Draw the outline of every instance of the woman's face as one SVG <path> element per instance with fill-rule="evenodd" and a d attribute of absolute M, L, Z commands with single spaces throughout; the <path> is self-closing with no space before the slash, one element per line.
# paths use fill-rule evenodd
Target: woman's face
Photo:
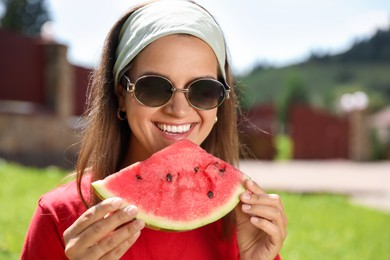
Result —
<path fill-rule="evenodd" d="M 173 143 L 186 138 L 199 145 L 204 141 L 210 132 L 216 120 L 217 108 L 211 110 L 201 111 L 191 107 L 186 98 L 184 93 L 177 91 L 168 103 L 160 107 L 148 107 L 138 103 L 132 94 L 126 92 L 122 87 L 118 87 L 119 105 L 126 110 L 127 118 L 131 131 L 131 141 L 127 156 L 127 161 L 132 162 L 144 160 L 157 151 Z M 170 80 L 176 88 L 183 89 L 193 80 L 206 77 L 217 79 L 217 71 L 218 65 L 216 57 L 210 46 L 198 38 L 186 35 L 171 35 L 160 38 L 146 47 L 133 61 L 129 75 L 130 81 L 134 82 L 143 75 L 161 75 Z"/>

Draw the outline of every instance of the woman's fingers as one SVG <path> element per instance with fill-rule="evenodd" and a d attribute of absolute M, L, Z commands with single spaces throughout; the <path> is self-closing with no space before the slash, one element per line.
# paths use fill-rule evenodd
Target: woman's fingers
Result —
<path fill-rule="evenodd" d="M 122 205 L 124 201 L 120 198 L 111 198 L 105 200 L 98 204 L 90 208 L 79 217 L 64 233 L 65 243 L 68 237 L 72 237 L 77 235 L 83 232 L 87 228 L 97 221 L 103 218 L 109 213 L 118 210 Z"/>
<path fill-rule="evenodd" d="M 287 219 L 285 215 L 285 212 L 284 207 L 279 195 L 275 194 L 268 194 L 256 183 L 251 180 L 247 180 L 245 183 L 245 187 L 247 188 L 247 191 L 242 194 L 241 195 L 241 199 L 242 203 L 266 205 L 271 206 L 277 207 L 283 214 L 285 220 L 287 225 Z"/>
<path fill-rule="evenodd" d="M 118 229 L 111 233 L 107 236 L 91 247 L 89 254 L 90 257 L 94 258 L 113 259 L 118 259 L 133 245 L 140 235 L 140 230 L 142 230 L 144 226 L 144 222 L 140 220 L 135 220 L 122 226 Z"/>
<path fill-rule="evenodd" d="M 144 226 L 144 222 L 139 220 L 137 220 L 132 223 L 130 223 L 116 231 L 114 232 L 123 233 L 125 234 L 118 235 L 122 238 L 121 242 L 117 245 L 110 251 L 101 257 L 101 259 L 118 259 L 133 245 L 140 235 L 140 231 Z M 133 234 L 133 235 L 129 237 L 128 234 Z M 135 233 L 133 232 L 136 231 Z"/>
<path fill-rule="evenodd" d="M 89 247 L 102 239 L 108 234 L 114 231 L 118 227 L 134 219 L 137 214 L 138 210 L 135 206 L 130 205 L 109 215 L 109 216 L 102 219 L 94 223 L 80 234 L 80 240 L 84 241 L 85 246 Z M 134 233 L 138 231 L 137 229 Z"/>
<path fill-rule="evenodd" d="M 251 180 L 246 180 L 245 185 L 247 191 L 241 194 L 242 210 L 245 213 L 252 216 L 250 221 L 259 228 L 259 225 L 268 227 L 268 231 L 272 233 L 272 223 L 277 226 L 283 238 L 287 237 L 286 236 L 286 227 L 288 222 L 283 205 L 279 195 L 275 194 L 267 194 L 262 190 L 260 186 Z M 268 221 L 269 225 L 265 223 Z M 264 230 L 267 234 L 266 230 Z"/>
<path fill-rule="evenodd" d="M 134 220 L 139 210 L 133 205 L 122 208 L 123 201 L 119 198 L 103 200 L 104 201 L 89 209 L 76 220 L 64 233 L 64 238 L 66 246 L 65 251 L 66 255 L 70 258 L 78 258 L 88 256 L 89 259 L 97 259 L 103 256 L 112 256 L 123 254 L 137 239 L 145 224 L 142 220 Z"/>
<path fill-rule="evenodd" d="M 266 193 L 257 183 L 250 179 L 247 179 L 244 184 L 245 188 L 251 193 L 258 194 L 266 194 Z"/>
<path fill-rule="evenodd" d="M 250 220 L 254 225 L 258 226 L 257 222 L 262 221 L 260 222 L 266 221 L 274 225 L 279 228 L 282 237 L 286 237 L 286 230 L 287 222 L 283 212 L 277 208 L 275 207 L 262 205 L 250 204 L 243 204 L 242 206 L 242 210 L 246 213 L 252 216 Z"/>
<path fill-rule="evenodd" d="M 253 225 L 262 230 L 267 234 L 269 235 L 269 238 L 272 244 L 277 247 L 282 244 L 286 236 L 283 232 L 283 229 L 282 229 L 277 225 L 266 219 L 261 218 L 253 216 L 250 221 Z"/>
<path fill-rule="evenodd" d="M 257 205 L 270 206 L 270 209 L 273 209 L 275 214 L 278 215 L 283 218 L 284 224 L 287 225 L 287 216 L 286 218 L 284 207 L 279 195 L 275 194 L 256 194 L 245 192 L 241 195 L 241 200 L 244 205 L 249 205 L 244 207 L 247 208 L 252 205 Z M 261 213 L 261 210 L 256 211 L 260 213 Z"/>

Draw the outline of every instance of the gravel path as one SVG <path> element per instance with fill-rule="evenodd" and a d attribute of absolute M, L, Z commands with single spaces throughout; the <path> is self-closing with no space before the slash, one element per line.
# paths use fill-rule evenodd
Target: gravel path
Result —
<path fill-rule="evenodd" d="M 267 161 L 247 161 L 243 160 L 240 165 L 240 169 L 259 183 L 264 189 L 269 190 L 296 192 L 328 192 L 349 195 L 354 203 L 390 212 L 390 161 L 373 163 L 345 161 L 342 160 L 309 161 L 273 162 Z"/>

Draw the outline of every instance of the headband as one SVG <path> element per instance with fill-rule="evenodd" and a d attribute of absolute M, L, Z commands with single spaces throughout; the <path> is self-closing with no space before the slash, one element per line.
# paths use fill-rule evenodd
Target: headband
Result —
<path fill-rule="evenodd" d="M 116 60 L 113 71 L 115 79 L 115 87 L 118 83 L 120 78 L 125 71 L 124 70 L 135 57 L 148 45 L 154 41 L 164 36 L 182 33 L 192 35 L 201 39 L 209 45 L 216 55 L 223 78 L 226 80 L 226 74 L 224 69 L 226 56 L 225 43 L 222 31 L 212 16 L 201 7 L 188 1 L 180 0 L 165 0 L 151 3 L 133 12 L 128 18 L 121 30 L 119 37 L 119 44 L 116 51 Z"/>

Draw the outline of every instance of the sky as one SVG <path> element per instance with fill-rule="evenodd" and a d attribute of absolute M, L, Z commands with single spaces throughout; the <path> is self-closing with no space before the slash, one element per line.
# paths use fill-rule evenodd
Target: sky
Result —
<path fill-rule="evenodd" d="M 354 42 L 370 37 L 379 29 L 388 29 L 390 22 L 390 0 L 384 0 L 274 0 L 200 0 L 196 1 L 212 13 L 220 25 L 225 35 L 233 68 L 236 73 L 243 74 L 249 71 L 257 64 L 266 64 L 276 66 L 284 66 L 305 60 L 312 53 L 339 53 L 348 49 Z M 71 62 L 78 65 L 93 67 L 98 63 L 103 43 L 107 33 L 116 20 L 135 4 L 141 0 L 46 0 L 53 20 L 49 30 L 56 41 L 68 45 L 68 56 Z"/>

